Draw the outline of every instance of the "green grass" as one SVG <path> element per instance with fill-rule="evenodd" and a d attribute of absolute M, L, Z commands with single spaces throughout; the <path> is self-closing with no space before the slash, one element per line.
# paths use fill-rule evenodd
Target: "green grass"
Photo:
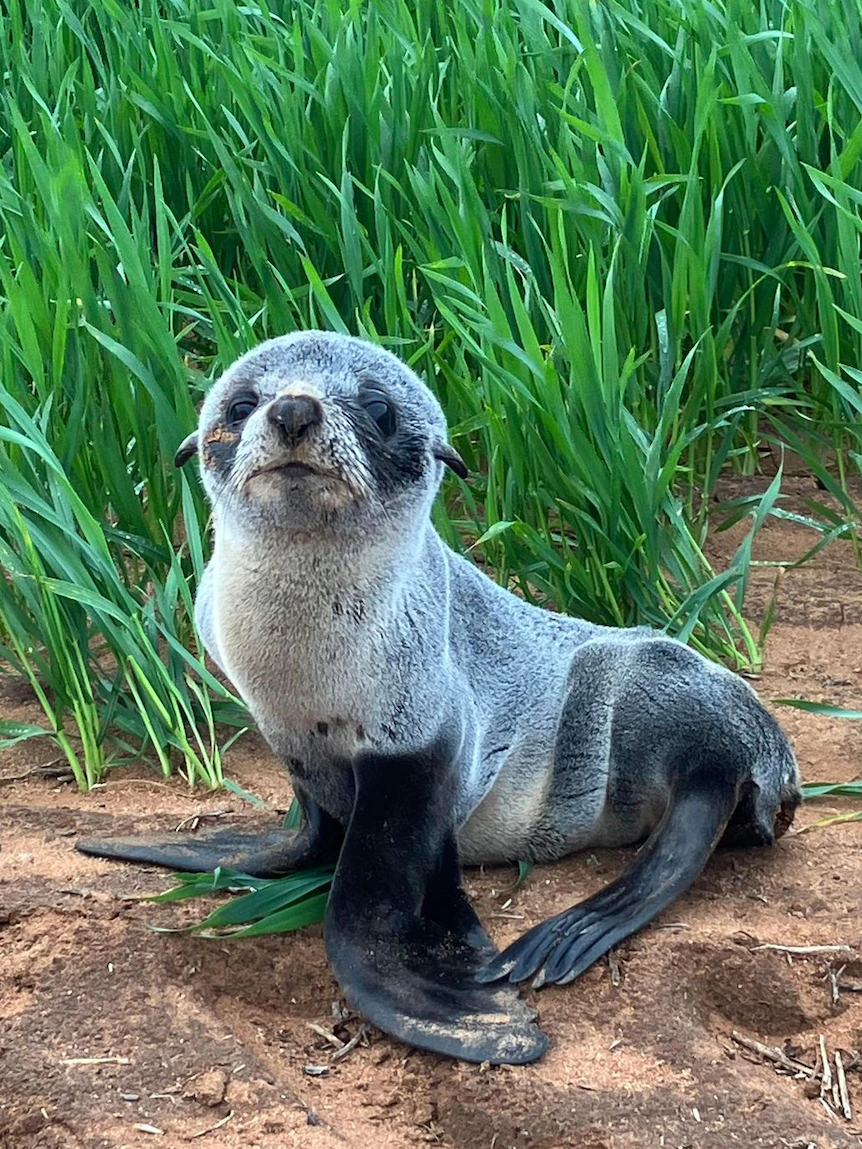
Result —
<path fill-rule="evenodd" d="M 858 511 L 851 492 L 862 455 L 862 280 L 859 275 L 862 186 L 862 2 L 635 0 L 336 3 L 332 0 L 245 5 L 226 0 L 8 0 L 0 43 L 0 472 L 1 656 L 37 689 L 49 732 L 85 787 L 110 765 L 144 755 L 217 786 L 226 724 L 240 730 L 245 715 L 196 658 L 189 606 L 208 548 L 205 508 L 195 479 L 174 473 L 169 461 L 212 377 L 256 340 L 312 324 L 365 335 L 395 349 L 429 380 L 445 404 L 457 445 L 474 472 L 469 488 L 452 483 L 436 514 L 452 545 L 473 541 L 499 577 L 537 601 L 603 622 L 661 624 L 737 668 L 758 663 L 758 641 L 741 619 L 749 546 L 718 576 L 703 556 L 710 493 L 721 470 L 755 471 L 764 441 L 799 449 L 837 504 L 812 508 L 823 530 L 856 539 Z M 777 485 L 746 513 L 753 527 L 782 508 Z"/>
<path fill-rule="evenodd" d="M 221 868 L 211 873 L 174 875 L 178 885 L 146 900 L 155 903 L 170 903 L 227 892 L 235 895 L 222 902 L 202 920 L 187 927 L 150 927 L 163 932 L 192 932 L 208 938 L 246 938 L 293 931 L 323 919 L 334 867 L 321 867 L 299 871 L 279 879 L 264 879 Z"/>
<path fill-rule="evenodd" d="M 165 932 L 190 932 L 209 939 L 238 939 L 290 932 L 323 920 L 335 867 L 319 867 L 297 871 L 275 879 L 264 879 L 222 868 L 209 873 L 188 874 L 176 873 L 172 875 L 175 885 L 162 893 L 146 898 L 149 902 L 163 904 L 230 894 L 203 918 L 185 927 L 150 927 Z M 803 784 L 802 790 L 806 801 L 827 797 L 844 797 L 862 801 L 862 781 L 843 783 Z M 808 824 L 798 832 L 805 833 L 828 826 L 862 820 L 862 808 L 829 815 Z M 514 890 L 527 878 L 533 866 L 519 861 L 517 877 L 510 889 Z M 861 717 L 855 712 L 842 712 L 830 706 L 814 711 L 832 716 Z M 814 709 L 817 703 L 803 708 Z"/>

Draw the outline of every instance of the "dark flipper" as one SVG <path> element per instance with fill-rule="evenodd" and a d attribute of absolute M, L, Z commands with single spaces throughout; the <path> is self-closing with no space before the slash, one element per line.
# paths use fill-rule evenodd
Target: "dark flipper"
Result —
<path fill-rule="evenodd" d="M 299 830 L 274 829 L 255 833 L 229 828 L 198 836 L 178 833 L 100 839 L 88 838 L 76 841 L 76 849 L 88 855 L 161 866 L 182 872 L 207 872 L 221 866 L 258 877 L 276 877 L 298 867 L 335 862 L 344 833 L 343 827 L 307 797 L 297 793 L 304 815 L 303 824 Z"/>
<path fill-rule="evenodd" d="M 494 948 L 462 890 L 453 829 L 454 779 L 446 753 L 437 750 L 421 755 L 386 757 L 364 753 L 355 761 L 356 801 L 335 875 L 325 921 L 326 950 L 337 979 L 349 1002 L 380 1029 L 414 1046 L 474 1062 L 521 1064 L 535 1060 L 547 1049 L 547 1040 L 534 1023 L 535 1011 L 520 999 L 514 986 L 479 986 L 473 975 L 494 953 Z"/>
<path fill-rule="evenodd" d="M 695 881 L 714 850 L 737 804 L 736 790 L 724 782 L 720 787 L 705 781 L 689 783 L 684 791 L 675 793 L 662 821 L 629 867 L 612 884 L 581 903 L 533 927 L 489 963 L 476 977 L 484 983 L 506 978 L 515 983 L 535 975 L 533 986 L 537 988 L 548 983 L 565 984 L 577 978 L 613 946 L 647 924 Z"/>

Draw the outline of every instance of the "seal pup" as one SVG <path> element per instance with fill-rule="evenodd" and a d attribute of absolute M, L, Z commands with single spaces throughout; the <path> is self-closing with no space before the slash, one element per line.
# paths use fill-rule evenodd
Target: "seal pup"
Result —
<path fill-rule="evenodd" d="M 444 414 L 428 387 L 395 355 L 356 338 L 311 331 L 267 341 L 238 360 L 207 394 L 197 430 L 178 448 L 177 466 L 197 455 L 213 514 L 214 550 L 196 598 L 196 622 L 207 650 L 242 695 L 264 736 L 289 772 L 305 816 L 303 830 L 244 836 L 228 829 L 198 840 L 170 837 L 80 841 L 83 852 L 196 871 L 223 865 L 266 876 L 328 858 L 339 858 L 324 926 L 327 953 L 347 1000 L 383 1029 L 417 1046 L 475 1061 L 524 1062 L 540 1056 L 547 1043 L 512 984 L 532 977 L 534 986 L 571 981 L 611 947 L 650 921 L 695 880 L 720 840 L 766 845 L 788 827 L 799 799 L 798 772 L 788 741 L 744 680 L 657 631 L 603 627 L 534 607 L 502 588 L 442 542 L 429 516 L 446 465 L 465 477 L 464 463 L 448 443 Z M 623 874 L 600 893 L 536 926 L 498 955 L 461 890 L 459 863 L 554 860 L 581 848 L 632 844 L 647 841 Z"/>

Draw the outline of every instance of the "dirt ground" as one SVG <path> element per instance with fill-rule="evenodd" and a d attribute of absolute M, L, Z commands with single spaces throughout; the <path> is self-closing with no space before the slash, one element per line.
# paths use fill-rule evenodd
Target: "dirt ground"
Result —
<path fill-rule="evenodd" d="M 0 785 L 0 1146 L 93 1149 L 198 1143 L 207 1149 L 398 1149 L 426 1144 L 455 1149 L 618 1149 L 628 1146 L 704 1149 L 862 1146 L 862 1069 L 853 1065 L 862 1032 L 862 822 L 797 831 L 852 805 L 827 799 L 807 806 L 793 831 L 772 850 L 721 851 L 692 891 L 648 929 L 619 948 L 614 976 L 606 959 L 573 985 L 531 994 L 553 1045 L 542 1061 L 530 1067 L 487 1069 L 418 1053 L 374 1031 L 341 1060 L 308 1023 L 353 1036 L 360 1019 L 340 1014 L 344 1003 L 325 961 L 319 925 L 287 937 L 228 942 L 151 931 L 147 924 L 181 924 L 191 911 L 137 900 L 168 885 L 164 873 L 85 858 L 73 851 L 74 835 L 169 828 L 193 814 L 229 809 L 249 824 L 266 818 L 231 796 L 201 794 L 140 769 L 116 774 L 88 797 L 57 781 L 29 780 Z M 776 614 L 759 689 L 765 700 L 797 695 L 857 707 L 862 699 L 862 579 L 843 543 L 780 579 Z M 465 878 L 479 912 L 500 944 L 613 879 L 632 851 L 599 851 L 535 869 L 524 886 L 512 893 L 513 868 L 470 870 Z M 862 726 L 775 708 L 794 741 L 806 781 L 859 778 Z M 814 1064 L 819 1036 L 845 1059 L 853 1120 L 837 1116 L 807 1087 L 734 1043 L 733 1031 Z M 283 811 L 290 790 L 264 746 L 249 736 L 229 757 L 229 771 L 240 783 Z M 805 529 L 772 522 L 763 531 L 754 553 L 760 561 L 791 560 L 812 543 Z M 39 720 L 25 688 L 5 678 L 0 710 L 8 718 Z M 36 743 L 0 755 L 0 775 L 7 778 L 52 755 Z M 756 569 L 746 607 L 756 621 L 772 596 L 777 567 Z M 850 946 L 847 952 L 793 956 L 768 946 Z M 729 554 L 738 534 L 717 536 L 712 557 Z M 791 481 L 803 495 L 809 481 Z"/>

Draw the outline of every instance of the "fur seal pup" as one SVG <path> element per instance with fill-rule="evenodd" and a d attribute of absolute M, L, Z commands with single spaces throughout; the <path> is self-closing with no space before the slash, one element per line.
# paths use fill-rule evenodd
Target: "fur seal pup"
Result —
<path fill-rule="evenodd" d="M 602 627 L 534 607 L 499 586 L 446 546 L 431 525 L 430 512 L 446 464 L 464 476 L 465 466 L 447 441 L 445 416 L 429 389 L 396 356 L 358 339 L 311 331 L 267 341 L 236 362 L 207 395 L 198 429 L 178 448 L 177 466 L 198 454 L 214 522 L 214 551 L 196 599 L 196 621 L 207 650 L 235 685 L 290 775 L 305 814 L 304 828 L 252 837 L 226 830 L 198 840 L 170 837 L 78 842 L 83 852 L 198 871 L 224 865 L 267 876 L 325 858 L 339 859 L 324 926 L 327 953 L 347 1000 L 383 1029 L 419 1047 L 481 1062 L 527 1062 L 541 1055 L 547 1042 L 512 983 L 533 977 L 533 986 L 571 981 L 614 945 L 650 921 L 695 880 L 720 840 L 767 845 L 789 825 L 799 798 L 797 767 L 788 740 L 743 679 L 651 630 Z M 553 860 L 585 847 L 628 845 L 647 841 L 623 874 L 602 891 L 535 927 L 498 955 L 461 889 L 459 863 Z"/>

